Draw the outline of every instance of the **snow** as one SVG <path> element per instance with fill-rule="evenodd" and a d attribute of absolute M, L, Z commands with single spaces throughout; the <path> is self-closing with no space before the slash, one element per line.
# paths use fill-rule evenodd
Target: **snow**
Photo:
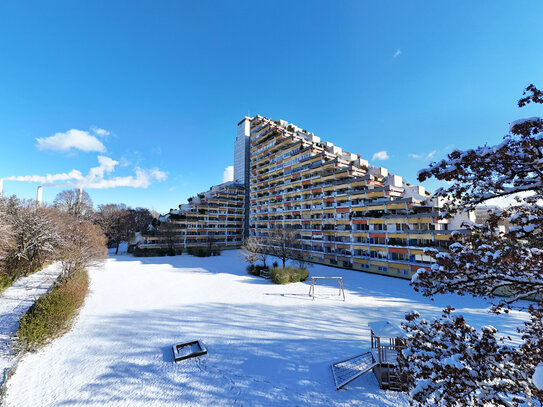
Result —
<path fill-rule="evenodd" d="M 533 380 L 535 385 L 538 389 L 543 390 L 543 362 L 542 362 L 538 364 L 538 365 L 533 376 Z"/>
<path fill-rule="evenodd" d="M 539 122 L 543 120 L 542 118 L 538 117 L 532 117 L 528 118 L 520 119 L 514 121 L 510 123 L 510 130 L 512 130 L 514 126 L 516 126 L 524 124 L 528 122 Z"/>
<path fill-rule="evenodd" d="M 47 292 L 62 271 L 58 264 L 53 264 L 37 272 L 18 280 L 0 295 L 0 384 L 3 379 L 4 373 L 7 369 L 11 369 L 14 363 L 15 357 L 11 347 L 11 340 L 19 325 L 19 320 L 35 301 L 38 298 Z"/>
<path fill-rule="evenodd" d="M 399 326 L 392 324 L 388 321 L 376 321 L 374 322 L 370 322 L 368 325 L 375 335 L 381 338 L 386 338 L 405 337 L 405 332 Z"/>
<path fill-rule="evenodd" d="M 425 317 L 439 316 L 446 305 L 451 304 L 475 327 L 491 324 L 518 341 L 516 329 L 526 318 L 525 313 L 515 312 L 500 316 L 488 314 L 488 305 L 483 300 L 451 295 L 440 295 L 433 302 L 416 293 L 405 280 L 317 265 L 310 269 L 310 276 L 342 276 L 346 295 L 346 302 L 336 295 L 325 296 L 327 289 L 337 295 L 337 286 L 321 286 L 314 302 L 309 295 L 309 282 L 275 286 L 267 280 L 248 275 L 238 251 L 225 251 L 221 256 L 202 258 L 185 255 L 173 257 L 137 258 L 125 255 L 110 258 L 103 267 L 90 269 L 91 282 L 88 297 L 72 330 L 37 353 L 24 355 L 7 386 L 5 406 L 63 405 L 78 406 L 163 406 L 226 405 L 275 406 L 292 405 L 325 406 L 409 406 L 407 394 L 381 390 L 371 371 L 336 392 L 330 369 L 332 363 L 364 352 L 370 348 L 369 323 L 386 320 L 398 325 L 403 321 L 405 313 L 416 309 Z M 208 355 L 173 363 L 172 344 L 200 338 L 208 351 Z"/>

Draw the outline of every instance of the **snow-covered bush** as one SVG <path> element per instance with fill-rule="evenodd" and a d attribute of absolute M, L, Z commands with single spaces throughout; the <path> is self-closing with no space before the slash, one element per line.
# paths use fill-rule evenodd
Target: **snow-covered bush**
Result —
<path fill-rule="evenodd" d="M 504 345 L 502 341 L 495 336 L 497 331 L 493 326 L 483 327 L 480 332 L 468 325 L 462 316 L 452 314 L 453 309 L 449 307 L 443 311 L 443 318 L 430 321 L 422 320 L 416 312 L 408 314 L 403 327 L 408 334 L 405 349 L 399 354 L 399 363 L 401 371 L 410 389 L 410 395 L 416 403 L 426 406 L 511 406 L 527 400 L 531 400 L 533 396 L 527 373 L 517 367 L 517 361 L 521 355 L 519 349 Z"/>
<path fill-rule="evenodd" d="M 459 397 L 454 405 L 483 405 L 482 400 L 492 400 L 489 405 L 517 405 L 518 400 L 524 399 L 531 404 L 531 397 L 543 401 L 543 393 L 535 387 L 532 379 L 536 366 L 543 361 L 543 308 L 541 302 L 543 290 L 543 118 L 533 117 L 512 122 L 509 133 L 500 144 L 463 151 L 455 150 L 445 159 L 420 172 L 418 177 L 421 182 L 431 177 L 448 182 L 449 186 L 438 190 L 436 195 L 447 200 L 445 217 L 459 211 L 471 210 L 493 198 L 516 197 L 516 202 L 507 208 L 491 210 L 483 224 L 465 223 L 464 227 L 471 232 L 471 239 L 461 239 L 455 234 L 449 252 L 427 251 L 437 260 L 430 270 L 421 269 L 412 278 L 413 287 L 427 296 L 451 292 L 483 296 L 494 300 L 492 310 L 497 313 L 506 312 L 512 308 L 523 308 L 518 301 L 522 299 L 540 300 L 527 308 L 531 318 L 520 331 L 523 339 L 521 346 L 513 349 L 496 339 L 494 329 L 486 328 L 479 334 L 467 326 L 460 316 L 452 316 L 445 310 L 444 318 L 430 323 L 420 320 L 412 314 L 407 317 L 406 328 L 411 335 L 402 365 L 404 372 L 414 376 L 410 380 L 415 400 L 420 402 L 425 397 Z M 543 104 L 543 93 L 530 84 L 519 103 L 519 107 L 532 103 Z M 446 346 L 453 346 L 451 351 L 439 345 L 439 340 L 446 340 Z M 443 366 L 443 359 L 452 363 Z"/>
<path fill-rule="evenodd" d="M 543 362 L 542 361 L 536 368 L 535 372 L 533 376 L 533 380 L 535 385 L 539 390 L 543 390 Z"/>

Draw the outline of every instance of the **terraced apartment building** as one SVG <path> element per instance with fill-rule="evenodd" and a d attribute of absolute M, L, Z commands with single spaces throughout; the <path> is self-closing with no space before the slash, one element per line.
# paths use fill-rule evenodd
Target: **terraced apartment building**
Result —
<path fill-rule="evenodd" d="M 430 267 L 434 259 L 424 254 L 425 248 L 431 247 L 447 251 L 451 230 L 460 229 L 461 222 L 473 216 L 464 215 L 448 220 L 439 218 L 440 212 L 438 201 L 425 191 L 423 187 L 405 184 L 400 176 L 389 174 L 386 168 L 372 166 L 358 155 L 346 152 L 329 142 L 323 142 L 313 134 L 284 121 L 276 121 L 260 116 L 243 119 L 250 121 L 250 193 L 249 212 L 250 234 L 264 241 L 272 228 L 289 227 L 299 231 L 298 251 L 309 261 L 346 268 L 350 268 L 410 279 L 417 269 Z"/>
<path fill-rule="evenodd" d="M 296 229 L 298 239 L 295 248 L 302 257 L 312 262 L 405 278 L 409 278 L 420 268 L 429 268 L 434 261 L 432 257 L 425 255 L 425 248 L 448 250 L 452 230 L 460 231 L 462 221 L 475 219 L 473 214 L 459 215 L 451 219 L 440 219 L 440 203 L 420 186 L 409 185 L 398 175 L 390 174 L 386 168 L 372 166 L 359 155 L 347 152 L 329 142 L 323 142 L 314 134 L 281 120 L 277 122 L 262 116 L 245 117 L 239 122 L 234 151 L 234 181 L 214 186 L 209 190 L 189 199 L 188 203 L 160 217 L 161 225 L 155 233 L 144 237 L 140 248 L 204 246 L 214 245 L 229 248 L 239 247 L 247 236 L 256 236 L 264 246 L 269 245 L 267 238 L 275 227 Z"/>
<path fill-rule="evenodd" d="M 213 187 L 209 190 L 188 199 L 188 203 L 179 205 L 179 209 L 173 210 L 159 218 L 161 224 L 155 233 L 151 233 L 143 237 L 143 241 L 138 245 L 142 248 L 170 247 L 179 248 L 185 248 L 191 246 L 216 246 L 224 248 L 239 247 L 243 240 L 243 234 L 245 190 L 244 186 L 232 182 L 228 182 Z"/>

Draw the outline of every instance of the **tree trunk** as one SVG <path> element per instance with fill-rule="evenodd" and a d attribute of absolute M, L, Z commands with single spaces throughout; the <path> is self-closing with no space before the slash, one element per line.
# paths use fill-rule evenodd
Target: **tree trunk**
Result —
<path fill-rule="evenodd" d="M 117 243 L 116 250 L 115 254 L 117 255 L 118 254 L 120 242 L 118 240 Z"/>
<path fill-rule="evenodd" d="M 284 257 L 282 258 L 283 270 L 285 268 L 286 258 Z"/>

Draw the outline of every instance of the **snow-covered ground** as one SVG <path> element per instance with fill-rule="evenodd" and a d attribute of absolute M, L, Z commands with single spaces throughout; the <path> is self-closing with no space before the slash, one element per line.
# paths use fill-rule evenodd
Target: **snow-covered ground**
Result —
<path fill-rule="evenodd" d="M 7 385 L 6 406 L 178 406 L 182 405 L 207 406 L 408 406 L 405 394 L 380 390 L 374 376 L 369 372 L 339 391 L 335 391 L 330 369 L 331 363 L 362 352 L 370 347 L 368 322 L 386 319 L 400 324 L 406 312 L 416 309 L 425 317 L 438 315 L 442 307 L 451 304 L 464 314 L 469 322 L 476 326 L 493 324 L 505 335 L 516 336 L 515 328 L 521 325 L 525 315 L 517 312 L 498 317 L 488 314 L 484 301 L 468 297 L 439 296 L 434 303 L 411 290 L 409 281 L 316 265 L 309 270 L 312 276 L 343 276 L 347 299 L 343 303 L 333 285 L 316 290 L 320 298 L 311 301 L 308 282 L 280 286 L 247 274 L 238 251 L 225 251 L 220 257 L 198 258 L 187 255 L 155 258 L 134 258 L 126 255 L 110 258 L 104 267 L 90 270 L 91 286 L 86 302 L 72 330 L 37 353 L 25 355 Z M 174 364 L 171 348 L 173 343 L 200 338 L 209 350 L 207 355 Z"/>
<path fill-rule="evenodd" d="M 4 372 L 12 367 L 15 357 L 12 346 L 12 338 L 16 331 L 19 325 L 19 320 L 35 301 L 37 299 L 48 291 L 60 274 L 61 269 L 57 264 L 53 264 L 39 271 L 17 281 L 0 295 L 0 384 L 2 383 Z"/>

